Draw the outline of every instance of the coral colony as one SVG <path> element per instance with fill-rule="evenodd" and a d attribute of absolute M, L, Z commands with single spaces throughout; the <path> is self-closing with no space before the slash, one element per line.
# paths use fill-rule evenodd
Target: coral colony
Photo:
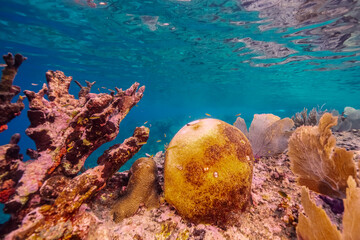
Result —
<path fill-rule="evenodd" d="M 6 145 L 0 147 L 0 202 L 4 204 L 4 212 L 10 214 L 10 220 L 1 226 L 1 233 L 4 239 L 227 239 L 360 239 L 360 191 L 354 152 L 335 146 L 342 135 L 334 136 L 331 129 L 338 131 L 357 129 L 360 117 L 359 110 L 347 107 L 342 115 L 313 109 L 308 116 L 306 109 L 292 118 L 281 119 L 273 114 L 255 114 L 248 132 L 244 119 L 238 117 L 233 126 L 219 120 L 208 118 L 190 122 L 177 133 L 163 152 L 136 160 L 128 172 L 118 172 L 121 166 L 134 156 L 147 141 L 149 136 L 149 129 L 143 126 L 135 129 L 132 136 L 106 150 L 98 159 L 96 167 L 85 170 L 84 163 L 91 153 L 103 144 L 114 139 L 119 132 L 119 125 L 131 108 L 141 100 L 145 88 L 136 83 L 126 90 L 116 88 L 116 92 L 95 94 L 90 91 L 95 82 L 86 82 L 85 87 L 79 81 L 74 81 L 80 88 L 78 99 L 68 93 L 72 78 L 59 71 L 47 71 L 46 82 L 38 92 L 24 91 L 29 103 L 28 117 L 31 122 L 25 133 L 36 143 L 36 149 L 27 149 L 26 153 L 32 158 L 24 163 L 18 144 L 21 134 L 14 134 Z M 3 55 L 6 65 L 2 72 L 0 87 L 0 131 L 7 131 L 7 123 L 20 114 L 24 107 L 23 96 L 13 103 L 12 99 L 20 92 L 20 88 L 12 84 L 21 64 L 26 58 L 19 54 L 14 55 Z M 318 207 L 316 203 L 322 203 L 323 207 Z"/>

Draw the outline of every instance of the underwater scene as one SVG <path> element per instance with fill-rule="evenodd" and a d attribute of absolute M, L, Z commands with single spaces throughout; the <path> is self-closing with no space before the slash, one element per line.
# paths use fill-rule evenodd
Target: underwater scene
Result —
<path fill-rule="evenodd" d="M 360 240 L 360 0 L 151 0 L 134 1 L 108 0 L 0 0 L 0 51 L 1 55 L 0 108 L 0 239 L 13 240 L 30 239 L 149 240 L 260 240 L 264 239 L 337 240 Z"/>

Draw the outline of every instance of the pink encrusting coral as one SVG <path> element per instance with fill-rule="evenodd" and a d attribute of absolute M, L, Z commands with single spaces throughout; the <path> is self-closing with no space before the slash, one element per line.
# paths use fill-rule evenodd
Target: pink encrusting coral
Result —
<path fill-rule="evenodd" d="M 33 212 L 37 216 L 30 221 L 32 225 L 31 229 L 36 229 L 33 224 L 38 222 L 40 226 L 48 226 L 66 221 L 74 214 L 84 202 L 105 186 L 108 179 L 147 142 L 149 134 L 149 129 L 145 127 L 139 127 L 135 129 L 133 136 L 127 139 L 122 143 L 109 148 L 98 160 L 98 166 L 78 175 L 89 155 L 101 145 L 114 139 L 119 131 L 119 125 L 131 108 L 137 104 L 142 97 L 145 87 L 138 88 L 139 84 L 135 83 L 126 91 L 116 88 L 117 93 L 106 94 L 102 93 L 98 94 L 90 93 L 91 87 L 94 83 L 86 82 L 87 86 L 81 86 L 79 82 L 75 81 L 81 88 L 78 99 L 69 93 L 69 87 L 73 77 L 68 77 L 59 71 L 47 71 L 46 76 L 47 82 L 39 92 L 24 91 L 29 101 L 29 107 L 28 116 L 31 124 L 26 131 L 27 135 L 35 141 L 36 150 L 27 149 L 27 153 L 32 159 L 24 163 L 17 185 L 12 183 L 14 188 L 7 198 L 2 198 L 5 205 L 5 212 L 10 213 L 12 217 L 8 226 L 16 226 L 24 219 L 23 226 L 19 229 L 21 237 L 28 227 L 24 218 L 29 218 L 28 213 Z M 30 236 L 33 232 L 26 230 L 26 235 Z M 36 232 L 42 232 L 38 228 Z"/>

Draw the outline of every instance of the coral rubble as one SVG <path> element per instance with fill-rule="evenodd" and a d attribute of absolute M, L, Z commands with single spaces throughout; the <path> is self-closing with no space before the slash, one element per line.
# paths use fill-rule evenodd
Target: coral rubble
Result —
<path fill-rule="evenodd" d="M 18 116 L 24 108 L 23 97 L 20 96 L 16 103 L 12 103 L 11 101 L 20 91 L 20 87 L 13 85 L 14 80 L 19 68 L 23 61 L 27 59 L 20 54 L 16 54 L 15 57 L 10 53 L 6 54 L 8 55 L 3 55 L 3 58 L 6 64 L 5 68 L 2 70 L 2 74 L 0 84 L 0 113 L 1 111 L 0 120 L 0 132 L 1 132 L 7 129 L 7 123 L 11 121 L 14 117 Z"/>
<path fill-rule="evenodd" d="M 187 124 L 177 133 L 171 141 L 167 149 L 164 170 L 164 189 L 165 199 L 176 208 L 180 215 L 196 223 L 208 223 L 223 226 L 227 224 L 231 224 L 235 215 L 245 210 L 248 204 L 250 196 L 253 167 L 253 156 L 251 146 L 244 134 L 236 128 L 222 121 L 215 119 L 201 119 Z"/>
<path fill-rule="evenodd" d="M 120 123 L 132 107 L 136 105 L 143 95 L 144 87 L 138 88 L 139 84 L 135 83 L 128 89 L 124 91 L 116 88 L 117 93 L 107 94 L 102 93 L 98 94 L 90 93 L 91 87 L 94 83 L 88 83 L 85 87 L 76 82 L 80 86 L 79 99 L 75 99 L 68 91 L 72 78 L 59 71 L 47 71 L 46 76 L 47 82 L 39 92 L 24 91 L 29 101 L 29 107 L 28 116 L 31 124 L 26 131 L 27 135 L 35 141 L 36 150 L 27 149 L 27 153 L 32 159 L 24 163 L 20 162 L 17 168 L 9 169 L 9 162 L 21 160 L 15 140 L 1 148 L 1 171 L 5 172 L 2 179 L 1 192 L 2 200 L 5 204 L 4 211 L 11 214 L 10 222 L 5 226 L 12 226 L 2 231 L 6 231 L 17 225 L 22 224 L 20 228 L 8 235 L 8 239 L 17 238 L 34 237 L 51 238 L 55 236 L 46 228 L 50 228 L 62 237 L 70 236 L 74 234 L 73 228 L 81 218 L 72 217 L 82 211 L 86 211 L 85 202 L 104 187 L 109 178 L 146 143 L 149 135 L 149 129 L 145 127 L 139 127 L 135 129 L 133 136 L 127 139 L 121 144 L 114 145 L 104 152 L 98 159 L 98 166 L 79 174 L 87 157 L 101 145 L 114 139 L 118 135 Z M 7 180 L 10 170 L 17 173 Z M 14 65 L 19 66 L 19 62 L 16 57 Z"/>

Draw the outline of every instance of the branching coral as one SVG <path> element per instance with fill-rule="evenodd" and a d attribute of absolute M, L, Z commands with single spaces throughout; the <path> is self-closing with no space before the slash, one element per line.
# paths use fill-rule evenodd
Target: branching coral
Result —
<path fill-rule="evenodd" d="M 317 111 L 316 108 L 314 108 L 307 114 L 308 109 L 304 108 L 303 111 L 296 113 L 295 116 L 292 116 L 292 119 L 294 122 L 295 127 L 306 126 L 312 126 L 317 125 L 318 120 L 319 118 L 323 113 L 321 110 Z"/>
<path fill-rule="evenodd" d="M 294 124 L 292 120 L 288 118 L 280 119 L 281 118 L 272 114 L 255 114 L 248 133 L 246 130 L 246 125 L 244 120 L 239 117 L 234 124 L 237 127 L 248 137 L 253 149 L 254 156 L 259 157 L 267 156 L 271 156 L 282 153 L 286 149 L 288 144 L 288 140 L 292 132 L 290 131 Z"/>
<path fill-rule="evenodd" d="M 360 230 L 359 226 L 360 222 L 360 188 L 356 188 L 356 181 L 350 176 L 347 182 L 348 187 L 346 190 L 346 198 L 344 201 L 345 209 L 343 217 L 343 229 L 342 234 L 330 220 L 323 209 L 317 206 L 310 198 L 308 191 L 304 186 L 302 190 L 302 202 L 306 215 L 302 214 L 299 217 L 299 223 L 296 230 L 299 239 L 314 240 L 321 240 L 325 239 L 330 240 L 343 240 L 358 239 L 360 235 Z"/>
<path fill-rule="evenodd" d="M 12 214 L 11 222 L 13 227 L 23 221 L 22 227 L 9 236 L 16 236 L 22 239 L 26 236 L 40 237 L 44 234 L 50 234 L 45 228 L 57 228 L 57 234 L 64 236 L 71 235 L 71 224 L 80 219 L 74 217 L 81 205 L 106 185 L 106 181 L 129 159 L 136 153 L 147 140 L 149 135 L 149 129 L 144 127 L 136 128 L 133 136 L 127 139 L 122 143 L 109 148 L 98 160 L 98 166 L 79 175 L 78 174 L 88 156 L 100 146 L 116 137 L 119 131 L 119 124 L 132 107 L 136 105 L 143 95 L 144 87 L 138 88 L 139 84 L 135 83 L 128 89 L 124 91 L 116 88 L 117 93 L 107 94 L 102 93 L 96 94 L 90 93 L 91 87 L 94 83 L 87 82 L 86 87 L 76 82 L 81 87 L 78 100 L 68 92 L 72 77 L 66 77 L 61 71 L 47 71 L 46 76 L 47 82 L 38 93 L 30 91 L 24 91 L 30 102 L 28 116 L 31 124 L 26 132 L 35 142 L 37 150 L 28 150 L 27 152 L 33 160 L 26 161 L 19 175 L 20 180 L 6 199 L 4 198 L 6 212 Z M 6 146 L 3 152 L 1 165 L 6 165 L 6 161 L 11 161 L 6 158 Z"/>
<path fill-rule="evenodd" d="M 332 134 L 330 128 L 337 124 L 337 118 L 332 116 L 330 113 L 325 113 L 319 121 L 319 126 L 304 126 L 297 128 L 289 140 L 289 150 L 288 154 L 291 162 L 291 170 L 298 176 L 297 180 L 298 184 L 306 186 L 310 189 L 319 193 L 338 198 L 344 198 L 347 184 L 346 182 L 349 176 L 356 178 L 356 170 L 353 158 L 353 151 L 347 151 L 343 148 L 339 148 L 335 147 L 336 143 L 336 139 Z"/>
<path fill-rule="evenodd" d="M 149 134 L 149 129 L 145 127 L 139 127 L 135 129 L 133 136 L 125 140 L 122 144 L 116 145 L 105 152 L 98 160 L 99 166 L 90 169 L 71 180 L 60 194 L 52 205 L 44 205 L 31 212 L 23 222 L 22 226 L 8 235 L 6 239 L 22 239 L 26 238 L 39 239 L 49 239 L 66 238 L 76 235 L 71 231 L 82 217 L 72 217 L 83 203 L 104 187 L 108 179 L 128 160 L 140 149 L 144 141 L 147 141 Z"/>
<path fill-rule="evenodd" d="M 1 132 L 7 129 L 7 123 L 9 122 L 15 117 L 20 114 L 20 112 L 24 109 L 23 98 L 20 96 L 16 103 L 11 103 L 12 98 L 17 95 L 20 91 L 20 87 L 13 85 L 13 82 L 19 68 L 23 61 L 27 59 L 20 54 L 16 54 L 14 58 L 11 53 L 7 53 L 9 54 L 2 56 L 6 64 L 5 68 L 2 71 L 2 75 L 0 83 L 0 113 L 1 111 L 0 120 L 0 132 Z"/>
<path fill-rule="evenodd" d="M 22 174 L 24 169 L 24 164 L 22 161 L 22 156 L 23 155 L 19 154 L 20 148 L 17 144 L 20 139 L 20 134 L 14 134 L 11 139 L 9 143 L 0 147 L 0 202 L 3 203 L 7 202 L 12 194 L 15 192 L 15 186 Z"/>

